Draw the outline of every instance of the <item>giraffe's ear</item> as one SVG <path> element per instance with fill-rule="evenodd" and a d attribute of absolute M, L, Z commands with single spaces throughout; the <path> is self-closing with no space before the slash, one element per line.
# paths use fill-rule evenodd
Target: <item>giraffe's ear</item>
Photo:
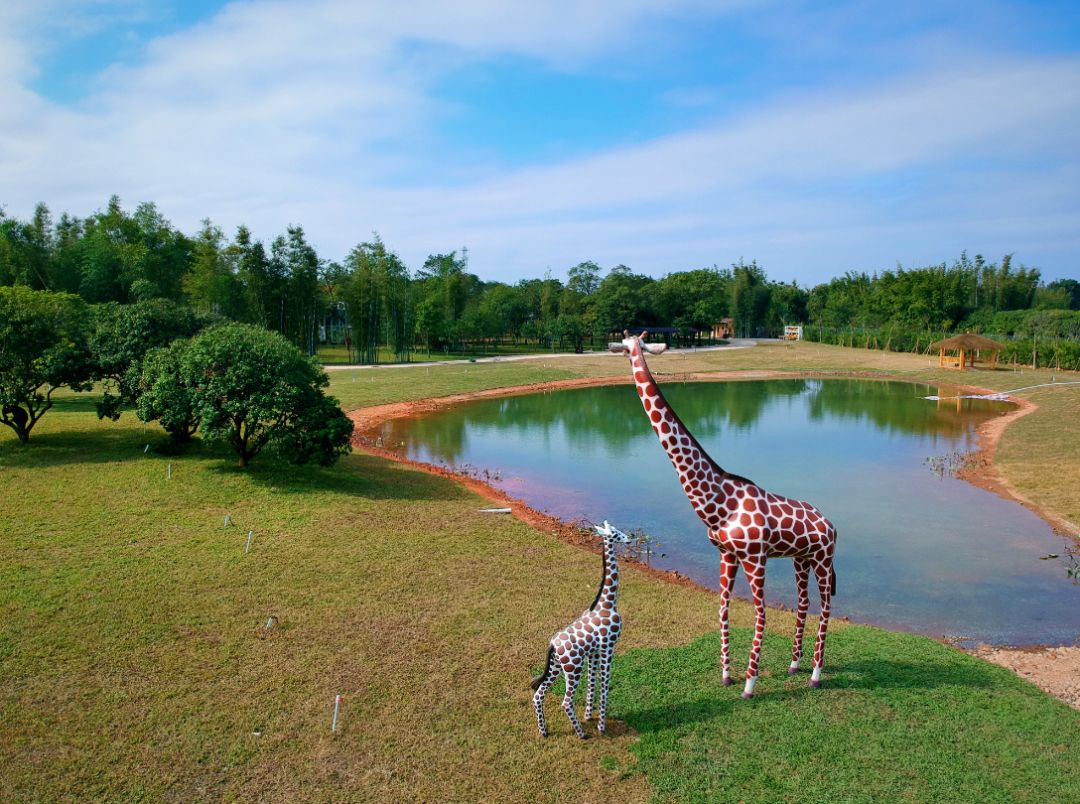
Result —
<path fill-rule="evenodd" d="M 644 350 L 651 354 L 660 354 L 664 352 L 667 348 L 667 344 L 643 344 Z"/>
<path fill-rule="evenodd" d="M 616 353 L 623 354 L 629 351 L 623 343 L 619 342 L 610 342 L 608 347 L 610 352 Z"/>

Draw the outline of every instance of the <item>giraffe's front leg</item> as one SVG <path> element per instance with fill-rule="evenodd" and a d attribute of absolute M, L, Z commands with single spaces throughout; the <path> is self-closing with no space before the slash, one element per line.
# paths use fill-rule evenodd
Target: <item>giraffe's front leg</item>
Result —
<path fill-rule="evenodd" d="M 734 580 L 737 574 L 738 564 L 734 556 L 726 552 L 721 552 L 720 583 L 720 599 L 721 603 L 719 611 L 721 643 L 721 661 L 723 682 L 725 686 L 731 685 L 730 661 L 729 606 Z"/>
<path fill-rule="evenodd" d="M 595 698 L 597 679 L 597 666 L 599 662 L 599 649 L 597 646 L 588 656 L 586 688 L 586 697 L 585 718 L 586 722 L 592 719 L 593 709 Z"/>
<path fill-rule="evenodd" d="M 604 647 L 600 653 L 600 701 L 598 731 L 602 736 L 606 731 L 606 712 L 612 664 L 615 645 L 615 641 L 611 641 Z"/>
<path fill-rule="evenodd" d="M 802 653 L 805 622 L 809 606 L 808 584 L 810 567 L 809 562 L 804 559 L 796 559 L 794 563 L 795 577 L 797 585 L 798 597 L 795 631 L 793 642 L 792 658 L 788 673 L 792 675 L 797 673 Z"/>
<path fill-rule="evenodd" d="M 809 686 L 816 688 L 821 686 L 821 675 L 823 667 L 824 652 L 831 607 L 831 598 L 834 576 L 831 557 L 827 561 L 815 565 L 815 572 L 819 587 L 821 603 L 821 612 L 817 637 L 815 644 L 814 662 Z"/>
<path fill-rule="evenodd" d="M 743 561 L 743 568 L 748 580 L 755 606 L 756 616 L 754 641 L 751 649 L 745 685 L 742 697 L 748 699 L 752 697 L 757 678 L 765 625 L 764 584 L 765 576 L 765 556 L 758 556 Z"/>
<path fill-rule="evenodd" d="M 567 715 L 576 734 L 582 739 L 586 739 L 586 735 L 574 711 L 573 701 L 575 692 L 582 675 L 583 668 L 583 664 L 579 664 L 565 671 L 566 681 L 566 689 L 562 706 Z"/>

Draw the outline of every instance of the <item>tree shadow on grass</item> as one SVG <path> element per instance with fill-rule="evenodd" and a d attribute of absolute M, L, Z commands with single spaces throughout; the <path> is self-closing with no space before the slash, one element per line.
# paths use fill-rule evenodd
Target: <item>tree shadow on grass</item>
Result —
<path fill-rule="evenodd" d="M 161 440 L 159 433 L 145 435 L 128 427 L 110 427 L 110 423 L 104 423 L 99 427 L 82 430 L 32 430 L 28 444 L 20 444 L 15 438 L 0 443 L 0 464 L 8 468 L 51 467 L 68 464 L 101 464 L 143 458 L 146 443 L 153 445 Z"/>
<path fill-rule="evenodd" d="M 247 469 L 237 467 L 234 460 L 213 467 L 212 471 L 224 474 L 243 474 L 259 485 L 272 487 L 276 493 L 295 494 L 309 494 L 315 492 L 325 492 L 372 499 L 387 499 L 439 501 L 466 500 L 474 495 L 453 481 L 401 466 L 392 461 L 360 453 L 344 456 L 331 467 L 293 465 L 274 455 L 259 455 Z"/>
<path fill-rule="evenodd" d="M 236 455 L 225 445 L 205 442 L 197 438 L 176 454 L 167 454 L 168 440 L 157 426 L 144 433 L 137 427 L 94 422 L 83 429 L 70 429 L 35 431 L 25 446 L 12 438 L 0 442 L 0 469 L 27 469 L 154 460 L 173 462 L 174 470 L 197 461 L 210 472 L 225 475 L 241 474 L 257 485 L 272 486 L 277 493 L 296 494 L 323 492 L 375 499 L 428 500 L 448 501 L 469 499 L 472 494 L 453 481 L 400 466 L 388 460 L 360 453 L 343 456 L 334 466 L 295 466 L 272 452 L 261 453 L 246 470 L 236 467 Z"/>

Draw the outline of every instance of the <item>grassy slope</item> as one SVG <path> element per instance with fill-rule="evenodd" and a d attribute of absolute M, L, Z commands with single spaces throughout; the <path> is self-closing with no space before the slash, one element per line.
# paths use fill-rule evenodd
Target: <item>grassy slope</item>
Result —
<path fill-rule="evenodd" d="M 988 797 L 1063 798 L 1078 748 L 1078 715 L 1009 674 L 925 639 L 852 626 L 833 630 L 826 690 L 816 696 L 778 674 L 762 679 L 759 698 L 747 704 L 717 684 L 715 636 L 693 640 L 715 627 L 715 597 L 626 572 L 622 606 L 629 621 L 614 679 L 612 711 L 638 734 L 614 724 L 612 739 L 582 743 L 569 739 L 565 718 L 550 701 L 551 740 L 537 741 L 526 684 L 551 631 L 591 599 L 599 559 L 509 519 L 477 514 L 481 501 L 451 483 L 357 454 L 332 469 L 294 469 L 261 459 L 245 474 L 208 449 L 171 459 L 142 452 L 149 437 L 129 413 L 118 424 L 97 422 L 85 399 L 69 399 L 44 418 L 27 449 L 0 434 L 0 470 L 5 498 L 0 533 L 0 800 L 269 798 L 282 800 L 455 799 L 549 800 L 619 798 L 671 797 L 774 799 L 797 793 L 816 799 Z M 588 357 L 549 365 L 525 363 L 446 368 L 334 374 L 334 391 L 353 405 L 625 369 L 621 362 Z M 660 359 L 660 372 L 775 365 L 851 368 L 873 357 L 885 369 L 910 373 L 912 358 L 812 348 Z M 787 656 L 788 615 L 771 613 L 765 666 L 778 671 Z M 742 603 L 735 608 L 737 656 L 744 661 L 750 618 Z M 344 695 L 340 732 L 329 733 L 333 695 Z M 242 552 L 248 528 L 256 532 L 251 554 Z M 262 626 L 271 614 L 281 621 L 269 634 Z M 221 527 L 226 512 L 237 526 Z"/>

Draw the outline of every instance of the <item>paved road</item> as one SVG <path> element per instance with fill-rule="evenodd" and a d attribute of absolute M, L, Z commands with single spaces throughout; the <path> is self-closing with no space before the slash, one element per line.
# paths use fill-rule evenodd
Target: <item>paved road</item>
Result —
<path fill-rule="evenodd" d="M 481 363 L 495 363 L 531 360 L 552 360 L 602 356 L 612 354 L 606 351 L 594 351 L 579 353 L 549 353 L 478 358 L 472 360 L 460 359 L 404 363 L 328 365 L 324 367 L 327 372 L 334 371 L 358 369 L 371 369 L 400 368 Z M 745 339 L 733 339 L 728 345 L 681 349 L 673 348 L 667 351 L 671 354 L 675 354 L 750 348 L 757 344 L 757 340 Z"/>

